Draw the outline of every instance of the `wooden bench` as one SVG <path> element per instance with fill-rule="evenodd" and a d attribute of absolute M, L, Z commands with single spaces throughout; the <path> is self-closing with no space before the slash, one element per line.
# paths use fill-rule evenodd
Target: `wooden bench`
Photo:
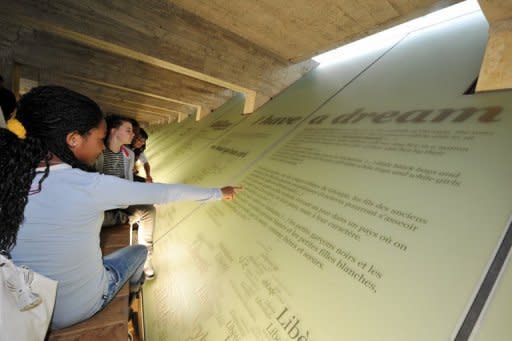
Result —
<path fill-rule="evenodd" d="M 105 340 L 114 341 L 121 340 L 126 341 L 128 337 L 129 296 L 129 288 L 127 283 L 107 306 L 107 307 L 87 320 L 72 326 L 63 329 L 51 331 L 47 336 L 47 341 L 84 341 Z M 106 255 L 121 248 L 129 245 L 130 239 L 130 233 L 128 225 L 103 228 L 100 236 L 102 252 Z"/>

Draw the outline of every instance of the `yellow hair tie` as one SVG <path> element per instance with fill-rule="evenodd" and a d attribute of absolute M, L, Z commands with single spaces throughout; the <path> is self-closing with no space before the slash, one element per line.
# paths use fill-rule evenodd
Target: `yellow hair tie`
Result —
<path fill-rule="evenodd" d="M 23 125 L 20 121 L 15 118 L 10 118 L 7 122 L 6 124 L 6 128 L 13 133 L 20 139 L 25 139 L 26 137 L 26 131 Z"/>

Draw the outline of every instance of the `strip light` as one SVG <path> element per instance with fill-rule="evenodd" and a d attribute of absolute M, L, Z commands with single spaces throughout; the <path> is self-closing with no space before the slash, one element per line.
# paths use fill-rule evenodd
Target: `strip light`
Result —
<path fill-rule="evenodd" d="M 392 44 L 398 41 L 408 34 L 412 32 L 466 15 L 478 12 L 482 12 L 477 0 L 467 0 L 462 2 L 434 12 L 369 36 L 316 56 L 312 58 L 322 66 L 331 63 L 353 58 L 366 53 Z"/>

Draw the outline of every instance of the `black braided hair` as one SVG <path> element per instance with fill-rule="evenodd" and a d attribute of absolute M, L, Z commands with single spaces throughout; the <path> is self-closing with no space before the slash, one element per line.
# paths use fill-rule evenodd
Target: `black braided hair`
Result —
<path fill-rule="evenodd" d="M 23 221 L 23 212 L 28 199 L 28 194 L 33 179 L 35 175 L 35 169 L 40 161 L 45 158 L 47 152 L 38 139 L 31 137 L 27 137 L 22 143 L 16 135 L 5 129 L 0 129 L 0 240 L 0 250 L 8 250 L 14 246 L 18 229 Z"/>
<path fill-rule="evenodd" d="M 6 129 L 0 129 L 0 250 L 9 250 L 14 247 L 18 230 L 24 219 L 24 210 L 28 200 L 29 191 L 36 172 L 36 168 L 41 161 L 47 165 L 39 186 L 49 173 L 49 160 L 53 154 L 73 167 L 88 171 L 92 171 L 91 167 L 76 159 L 66 143 L 66 136 L 70 133 L 75 131 L 82 135 L 87 135 L 91 129 L 98 127 L 103 118 L 103 114 L 97 104 L 89 98 L 68 89 L 57 86 L 41 86 L 33 89 L 22 97 L 19 102 L 16 117 L 25 127 L 27 138 L 22 140 Z"/>

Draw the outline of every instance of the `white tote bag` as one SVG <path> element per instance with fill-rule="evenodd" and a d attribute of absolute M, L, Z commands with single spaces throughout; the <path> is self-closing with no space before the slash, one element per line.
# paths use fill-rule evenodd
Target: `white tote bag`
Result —
<path fill-rule="evenodd" d="M 57 286 L 57 282 L 35 272 L 23 266 L 19 267 L 6 257 L 0 253 L 0 341 L 13 341 L 11 340 L 35 341 L 44 340 L 52 316 L 55 300 Z"/>

